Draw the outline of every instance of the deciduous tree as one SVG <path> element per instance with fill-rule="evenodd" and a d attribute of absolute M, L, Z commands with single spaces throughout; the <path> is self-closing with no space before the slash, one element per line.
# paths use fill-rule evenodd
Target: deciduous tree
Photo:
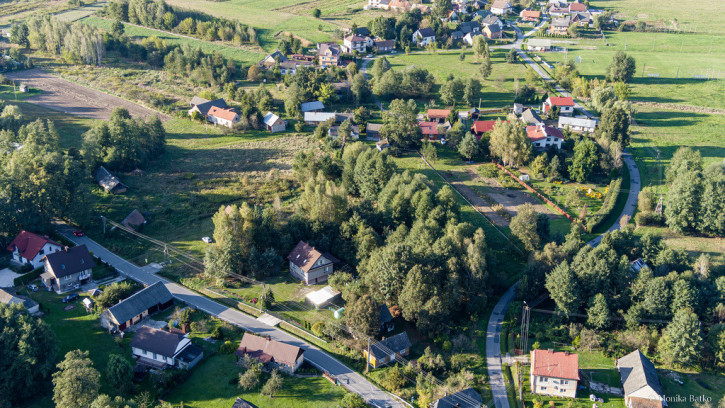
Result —
<path fill-rule="evenodd" d="M 88 406 L 96 399 L 100 385 L 100 373 L 93 367 L 93 363 L 88 357 L 88 351 L 74 350 L 66 354 L 64 360 L 57 365 L 58 371 L 53 374 L 53 382 L 54 390 L 53 400 L 57 408 L 75 408 Z"/>

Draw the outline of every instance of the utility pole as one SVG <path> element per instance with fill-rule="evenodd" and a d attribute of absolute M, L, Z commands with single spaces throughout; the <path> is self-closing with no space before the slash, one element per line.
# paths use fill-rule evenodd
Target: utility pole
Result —
<path fill-rule="evenodd" d="M 524 305 L 522 311 L 521 334 L 521 338 L 520 340 L 521 344 L 522 355 L 526 354 L 528 345 L 528 337 L 530 317 L 530 308 L 524 300 Z"/>
<path fill-rule="evenodd" d="M 370 350 L 370 337 L 368 337 L 367 340 L 368 345 L 367 346 L 366 366 L 366 373 L 370 372 L 369 371 Z"/>
<path fill-rule="evenodd" d="M 105 237 L 106 231 L 106 218 L 105 216 L 101 216 L 103 228 L 103 234 Z"/>

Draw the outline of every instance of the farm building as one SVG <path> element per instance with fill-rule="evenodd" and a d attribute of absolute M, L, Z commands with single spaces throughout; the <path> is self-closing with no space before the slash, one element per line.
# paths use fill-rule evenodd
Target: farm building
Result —
<path fill-rule="evenodd" d="M 166 309 L 173 305 L 173 297 L 162 281 L 154 284 L 145 288 L 101 313 L 100 320 L 102 326 L 110 331 L 115 330 L 123 331 L 142 320 L 144 318 L 158 311 Z"/>
<path fill-rule="evenodd" d="M 595 119 L 583 118 L 578 118 L 563 116 L 559 117 L 558 127 L 562 129 L 568 128 L 573 131 L 578 132 L 589 133 L 594 132 L 599 121 Z"/>
<path fill-rule="evenodd" d="M 538 39 L 534 38 L 529 40 L 526 44 L 528 50 L 533 51 L 540 52 L 551 51 L 552 47 L 552 42 L 548 39 Z"/>
<path fill-rule="evenodd" d="M 146 224 L 146 220 L 144 216 L 135 208 L 121 223 L 124 227 L 135 230 L 139 229 Z"/>
<path fill-rule="evenodd" d="M 520 120 L 524 123 L 528 125 L 534 125 L 534 126 L 543 124 L 544 122 L 538 114 L 532 109 L 528 108 L 529 109 L 525 109 L 521 115 Z"/>
<path fill-rule="evenodd" d="M 319 290 L 308 293 L 305 298 L 305 302 L 310 305 L 318 309 L 323 308 L 330 304 L 339 300 L 340 298 L 341 292 L 335 290 L 329 285 Z"/>
<path fill-rule="evenodd" d="M 286 121 L 285 121 L 275 114 L 271 112 L 267 112 L 263 119 L 265 126 L 266 130 L 272 132 L 272 133 L 286 131 Z"/>
<path fill-rule="evenodd" d="M 194 96 L 190 102 L 190 109 L 188 112 L 189 116 L 194 116 L 194 112 L 198 112 L 202 117 L 207 118 L 209 112 L 211 108 L 216 108 L 225 109 L 228 107 L 224 99 L 218 99 L 211 101 L 205 99 L 197 96 Z"/>
<path fill-rule="evenodd" d="M 655 407 L 660 408 L 665 406 L 662 388 L 655 367 L 651 361 L 638 350 L 636 350 L 631 353 L 621 358 L 616 361 L 616 366 L 621 376 L 621 381 L 624 391 L 625 403 L 627 407 Z"/>

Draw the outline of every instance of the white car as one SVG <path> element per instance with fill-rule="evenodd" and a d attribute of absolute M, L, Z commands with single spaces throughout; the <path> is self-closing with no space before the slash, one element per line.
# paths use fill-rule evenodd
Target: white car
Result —
<path fill-rule="evenodd" d="M 206 236 L 201 239 L 204 243 L 211 244 L 213 242 L 211 237 Z"/>
<path fill-rule="evenodd" d="M 372 58 L 375 56 L 373 54 L 369 54 L 364 58 Z"/>

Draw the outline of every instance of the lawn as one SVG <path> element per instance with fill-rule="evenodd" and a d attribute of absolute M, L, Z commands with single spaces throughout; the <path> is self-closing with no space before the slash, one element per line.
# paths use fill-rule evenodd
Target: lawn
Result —
<path fill-rule="evenodd" d="M 253 46 L 242 47 L 216 42 L 211 42 L 184 37 L 164 32 L 132 25 L 124 23 L 126 35 L 135 39 L 140 40 L 150 37 L 158 37 L 169 43 L 182 46 L 187 44 L 194 48 L 199 47 L 205 52 L 210 54 L 214 52 L 218 52 L 225 57 L 234 61 L 248 65 L 259 62 L 265 55 L 261 50 L 255 50 Z M 98 27 L 106 31 L 110 31 L 113 21 L 99 17 L 91 16 L 81 20 L 82 23 Z"/>
<path fill-rule="evenodd" d="M 590 7 L 618 12 L 622 18 L 633 20 L 640 20 L 650 22 L 658 20 L 666 22 L 668 27 L 672 28 L 676 25 L 680 30 L 725 34 L 725 28 L 718 19 L 712 17 L 719 14 L 722 4 L 719 0 L 596 0 L 591 0 Z"/>
<path fill-rule="evenodd" d="M 260 407 L 271 408 L 286 408 L 292 406 L 296 408 L 335 408 L 345 393 L 344 388 L 335 386 L 323 377 L 312 377 L 302 378 L 285 376 L 282 390 L 272 398 L 262 395 L 257 391 L 244 392 L 234 383 L 242 369 L 235 363 L 235 357 L 231 355 L 215 355 L 199 364 L 190 378 L 182 385 L 168 395 L 164 400 L 176 404 L 183 403 L 183 407 L 196 408 L 229 408 L 238 396 Z"/>

